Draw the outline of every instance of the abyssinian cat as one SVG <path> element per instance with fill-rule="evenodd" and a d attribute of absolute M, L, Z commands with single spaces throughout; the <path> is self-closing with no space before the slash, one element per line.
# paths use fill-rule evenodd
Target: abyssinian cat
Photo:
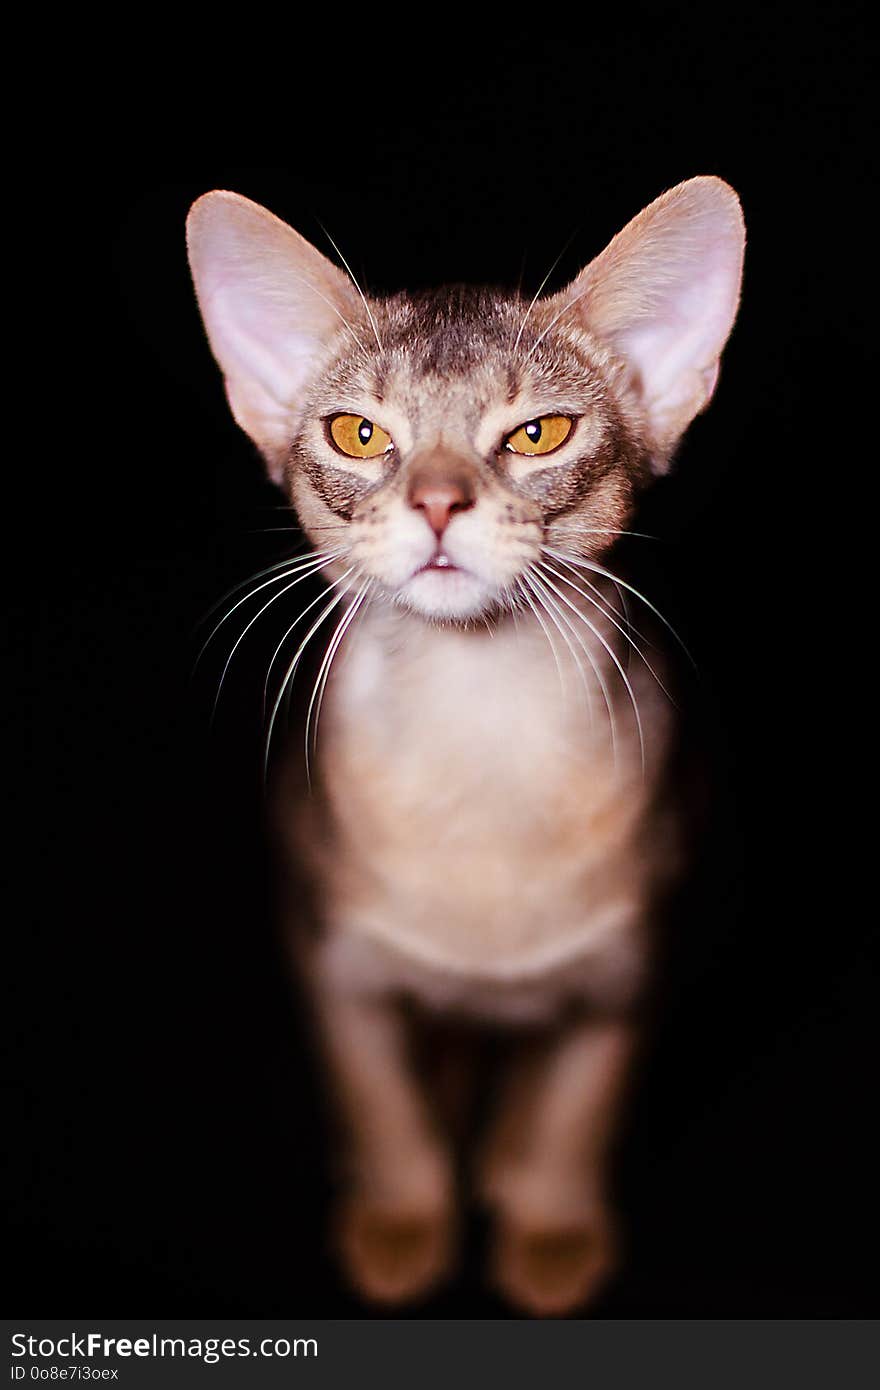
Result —
<path fill-rule="evenodd" d="M 616 1243 L 607 1162 L 649 969 L 653 901 L 676 861 L 675 792 L 663 779 L 674 723 L 657 645 L 647 647 L 627 605 L 651 606 L 607 566 L 642 491 L 666 469 L 686 427 L 710 400 L 739 299 L 744 228 L 737 195 L 717 177 L 697 177 L 670 190 L 643 211 L 562 292 L 534 299 L 474 286 L 373 298 L 272 213 L 231 192 L 209 192 L 194 204 L 187 224 L 190 261 L 201 311 L 235 419 L 256 444 L 315 550 L 310 559 L 282 566 L 262 585 L 279 598 L 306 574 L 321 573 L 330 585 L 277 658 L 291 676 L 309 639 L 329 637 L 306 722 L 322 721 L 306 781 L 301 739 L 292 740 L 273 786 L 278 845 L 308 879 L 310 930 L 301 929 L 305 900 L 294 894 L 288 910 L 344 1145 L 344 1181 L 335 1218 L 336 1245 L 350 1278 L 365 1298 L 388 1304 L 422 1296 L 453 1268 L 462 1189 L 450 1139 L 413 1046 L 424 1018 L 496 1030 L 505 1074 L 468 1174 L 493 1216 L 492 1276 L 508 1300 L 528 1313 L 561 1313 L 582 1307 L 614 1266 Z M 280 694 L 268 721 L 277 734 Z"/>

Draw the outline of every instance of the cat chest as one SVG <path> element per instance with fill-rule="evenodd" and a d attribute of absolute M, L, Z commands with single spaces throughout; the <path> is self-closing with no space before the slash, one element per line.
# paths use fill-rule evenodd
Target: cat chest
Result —
<path fill-rule="evenodd" d="M 375 842 L 431 845 L 436 853 L 479 854 L 484 860 L 493 848 L 543 855 L 609 809 L 619 792 L 612 753 L 605 729 L 596 729 L 583 702 L 574 702 L 546 672 L 529 671 L 501 658 L 496 662 L 415 662 L 390 680 L 354 664 L 343 671 L 333 693 L 324 757 L 337 807 L 347 804 L 346 822 L 354 816 L 368 817 Z"/>
<path fill-rule="evenodd" d="M 349 662 L 328 697 L 328 718 L 322 728 L 321 777 L 331 808 L 335 844 L 331 891 L 339 918 L 374 921 L 408 935 L 441 935 L 461 958 L 484 949 L 521 949 L 548 935 L 583 931 L 586 915 L 605 913 L 610 902 L 631 894 L 622 869 L 639 805 L 621 779 L 607 734 L 582 704 L 565 697 L 555 679 L 517 668 L 502 655 L 496 663 L 487 660 L 478 670 L 452 665 L 404 669 L 394 681 L 374 679 Z"/>
<path fill-rule="evenodd" d="M 555 669 L 537 668 L 515 648 L 485 644 L 474 661 L 404 661 L 392 674 L 371 656 L 345 662 L 327 692 L 319 742 L 319 771 L 333 834 L 313 860 L 319 867 L 328 959 L 346 987 L 408 990 L 433 1003 L 513 1017 L 549 1009 L 564 996 L 597 990 L 604 997 L 630 985 L 638 955 L 632 931 L 640 915 L 643 867 L 637 849 L 643 794 L 616 762 L 606 723 L 560 685 Z"/>

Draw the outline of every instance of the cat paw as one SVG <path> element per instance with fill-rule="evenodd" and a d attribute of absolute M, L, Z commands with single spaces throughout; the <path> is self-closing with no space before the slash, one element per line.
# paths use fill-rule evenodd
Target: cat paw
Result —
<path fill-rule="evenodd" d="M 492 1261 L 492 1281 L 507 1300 L 527 1313 L 537 1316 L 560 1316 L 572 1313 L 583 1307 L 599 1290 L 614 1270 L 617 1262 L 616 1243 L 610 1222 L 604 1214 L 586 1219 L 570 1219 L 558 1224 L 520 1224 L 508 1217 L 502 1217 L 497 1228 Z"/>
<path fill-rule="evenodd" d="M 450 1209 L 420 1210 L 377 1206 L 353 1197 L 344 1204 L 339 1214 L 337 1229 L 337 1243 L 344 1267 L 351 1282 L 364 1298 L 378 1303 L 397 1304 L 415 1300 L 429 1294 L 449 1271 L 453 1249 L 453 1218 Z"/>

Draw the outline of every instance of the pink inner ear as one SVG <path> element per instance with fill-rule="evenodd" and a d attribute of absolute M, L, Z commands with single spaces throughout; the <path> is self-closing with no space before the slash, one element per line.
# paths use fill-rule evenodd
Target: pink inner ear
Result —
<path fill-rule="evenodd" d="M 697 412 L 708 403 L 717 380 L 720 356 L 732 326 L 738 304 L 744 243 L 742 218 L 735 192 L 717 178 L 698 178 L 678 186 L 649 206 L 623 230 L 570 288 L 573 293 L 586 282 L 583 310 L 589 328 L 631 364 L 649 426 L 659 448 L 658 458 L 668 453 Z"/>
<path fill-rule="evenodd" d="M 708 265 L 696 253 L 692 259 L 679 262 L 666 283 L 659 288 L 649 317 L 619 331 L 617 341 L 624 354 L 637 365 L 644 381 L 648 399 L 661 399 L 675 391 L 676 378 L 690 372 L 711 373 L 713 382 L 717 374 L 719 356 L 728 336 L 736 309 L 739 275 L 739 263 Z"/>
<path fill-rule="evenodd" d="M 188 242 L 193 278 L 212 350 L 222 369 L 233 414 L 241 427 L 251 436 L 272 465 L 289 443 L 295 426 L 298 398 L 342 324 L 357 314 L 357 299 L 347 277 L 293 230 L 264 209 L 235 194 L 218 192 L 204 195 L 193 207 L 188 223 Z"/>
<path fill-rule="evenodd" d="M 291 331 L 291 318 L 295 317 L 295 308 L 279 313 L 277 306 L 233 283 L 226 289 L 220 284 L 212 295 L 211 309 L 206 310 L 206 317 L 211 319 L 214 334 L 225 355 L 226 374 L 250 381 L 258 393 L 263 393 L 277 405 L 286 406 L 309 369 L 309 364 L 321 351 L 320 337 L 305 331 Z"/>

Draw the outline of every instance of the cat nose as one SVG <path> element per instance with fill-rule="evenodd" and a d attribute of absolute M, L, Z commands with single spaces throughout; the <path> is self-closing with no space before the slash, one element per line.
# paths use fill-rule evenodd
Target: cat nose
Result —
<path fill-rule="evenodd" d="M 439 540 L 455 513 L 468 510 L 475 505 L 475 493 L 472 480 L 466 473 L 452 473 L 424 467 L 410 477 L 407 493 L 408 504 L 415 510 L 422 512 Z"/>

